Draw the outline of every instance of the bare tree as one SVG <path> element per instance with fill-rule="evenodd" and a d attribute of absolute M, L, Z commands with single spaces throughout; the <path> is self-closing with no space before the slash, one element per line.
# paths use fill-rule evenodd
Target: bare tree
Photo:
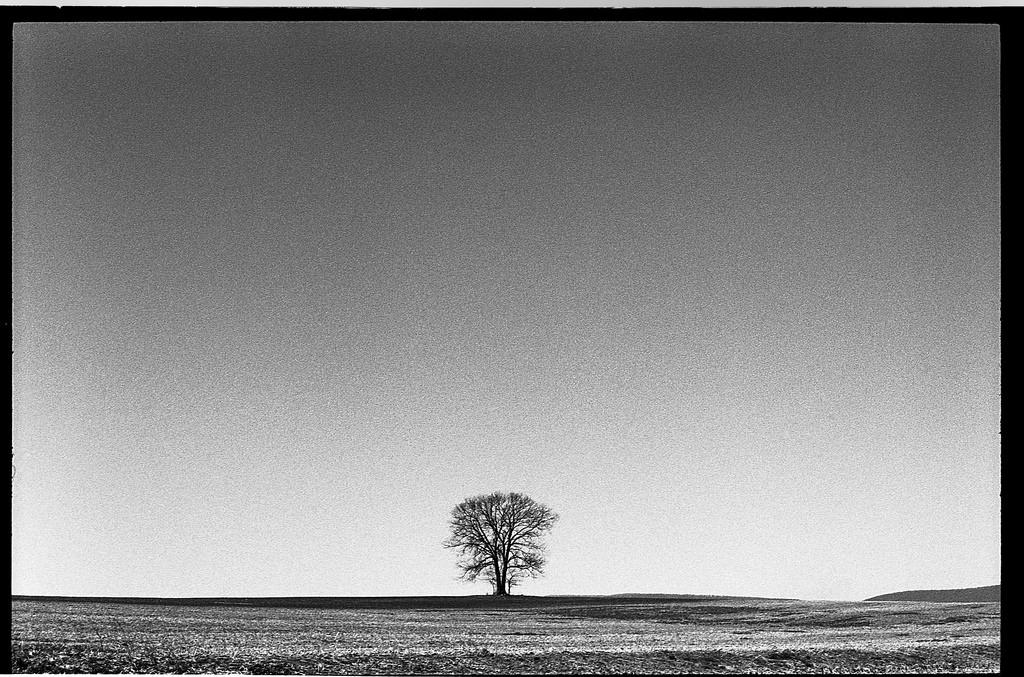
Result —
<path fill-rule="evenodd" d="M 451 535 L 442 543 L 445 547 L 457 550 L 460 556 L 458 564 L 462 580 L 473 581 L 481 579 L 492 583 L 494 595 L 507 595 L 513 586 L 519 584 L 524 578 L 542 575 L 547 553 L 542 540 L 559 517 L 546 506 L 523 494 L 496 492 L 466 499 L 453 509 L 450 524 Z"/>

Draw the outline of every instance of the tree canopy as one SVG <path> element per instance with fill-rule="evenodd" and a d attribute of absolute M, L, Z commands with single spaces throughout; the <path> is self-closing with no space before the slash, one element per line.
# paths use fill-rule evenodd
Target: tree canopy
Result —
<path fill-rule="evenodd" d="M 517 493 L 494 492 L 465 499 L 452 510 L 450 522 L 450 535 L 444 542 L 444 546 L 458 551 L 460 557 L 458 564 L 462 580 L 473 581 L 482 579 L 492 583 L 494 595 L 505 595 L 525 578 L 542 575 L 546 561 L 546 550 L 543 539 L 558 519 L 558 515 L 546 506 L 523 494 Z"/>

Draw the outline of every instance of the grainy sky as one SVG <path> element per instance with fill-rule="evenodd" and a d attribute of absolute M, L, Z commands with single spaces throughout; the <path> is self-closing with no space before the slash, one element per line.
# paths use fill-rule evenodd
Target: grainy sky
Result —
<path fill-rule="evenodd" d="M 13 70 L 13 593 L 22 594 L 194 596 L 471 594 L 489 589 L 456 582 L 455 556 L 441 547 L 450 508 L 467 496 L 498 490 L 521 490 L 559 512 L 547 576 L 518 589 L 527 594 L 696 593 L 851 599 L 907 588 L 979 586 L 1000 582 L 999 27 L 963 24 L 570 23 L 352 23 L 96 23 L 15 25 Z"/>

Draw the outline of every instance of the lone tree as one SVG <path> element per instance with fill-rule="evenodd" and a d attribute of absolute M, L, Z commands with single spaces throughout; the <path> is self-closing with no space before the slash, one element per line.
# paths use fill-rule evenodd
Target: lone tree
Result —
<path fill-rule="evenodd" d="M 546 551 L 542 539 L 558 520 L 558 515 L 544 505 L 523 494 L 496 492 L 466 499 L 453 509 L 450 524 L 451 535 L 442 543 L 445 547 L 458 550 L 460 557 L 458 564 L 462 579 L 467 581 L 486 580 L 493 584 L 493 595 L 507 595 L 512 587 L 527 577 L 541 576 L 546 560 Z"/>

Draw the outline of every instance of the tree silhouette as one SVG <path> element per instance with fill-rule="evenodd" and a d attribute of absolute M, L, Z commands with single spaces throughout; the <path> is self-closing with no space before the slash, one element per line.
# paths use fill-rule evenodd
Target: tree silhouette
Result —
<path fill-rule="evenodd" d="M 442 544 L 459 552 L 458 566 L 463 580 L 472 581 L 482 579 L 492 583 L 494 595 L 507 595 L 512 588 L 526 578 L 540 576 L 547 561 L 543 538 L 559 518 L 546 506 L 520 493 L 495 492 L 466 499 L 453 509 L 449 523 L 451 534 Z"/>

